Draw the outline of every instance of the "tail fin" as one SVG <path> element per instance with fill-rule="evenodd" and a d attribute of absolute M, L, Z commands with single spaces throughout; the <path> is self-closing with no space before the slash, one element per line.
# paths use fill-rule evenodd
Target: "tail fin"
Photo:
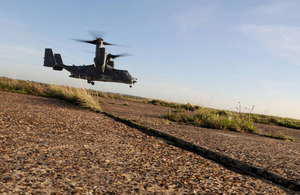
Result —
<path fill-rule="evenodd" d="M 63 66 L 63 62 L 60 54 L 56 54 L 54 55 L 55 61 L 56 62 L 53 68 L 55 70 L 62 70 L 63 69 L 62 64 Z"/>
<path fill-rule="evenodd" d="M 55 54 L 54 57 L 57 64 L 62 65 L 63 63 L 62 59 L 60 54 Z"/>
<path fill-rule="evenodd" d="M 51 48 L 47 48 L 45 49 L 44 62 L 44 66 L 49 67 L 54 67 L 55 63 L 55 61 L 52 50 Z"/>
<path fill-rule="evenodd" d="M 53 55 L 53 52 L 51 48 L 46 48 L 45 51 L 44 62 L 44 66 L 49 67 L 53 67 L 54 70 L 59 70 L 60 72 L 63 68 L 62 66 L 63 64 L 62 59 L 60 55 L 61 54 L 57 54 Z"/>

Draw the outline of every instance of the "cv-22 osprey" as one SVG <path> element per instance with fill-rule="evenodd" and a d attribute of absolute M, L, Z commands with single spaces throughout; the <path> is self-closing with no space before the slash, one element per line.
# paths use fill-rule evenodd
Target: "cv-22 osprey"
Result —
<path fill-rule="evenodd" d="M 45 50 L 44 62 L 44 66 L 53 68 L 53 70 L 60 71 L 65 69 L 71 73 L 70 77 L 82 79 L 86 79 L 88 83 L 93 85 L 96 83 L 93 81 L 115 82 L 129 84 L 131 88 L 133 84 L 137 82 L 137 78 L 132 77 L 127 70 L 121 70 L 115 69 L 115 62 L 112 60 L 118 57 L 126 55 L 126 54 L 113 55 L 109 53 L 107 55 L 107 50 L 102 45 L 115 45 L 110 43 L 104 42 L 102 38 L 97 38 L 93 40 L 76 40 L 79 41 L 96 45 L 94 64 L 90 65 L 84 65 L 80 66 L 74 65 L 65 65 L 63 62 L 60 54 L 53 54 L 52 49 L 47 47 Z"/>

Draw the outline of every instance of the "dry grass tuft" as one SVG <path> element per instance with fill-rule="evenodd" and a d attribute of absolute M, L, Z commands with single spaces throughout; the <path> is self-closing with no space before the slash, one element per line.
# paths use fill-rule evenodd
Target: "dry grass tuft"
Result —
<path fill-rule="evenodd" d="M 169 109 L 168 111 L 163 113 L 163 117 L 168 120 L 177 122 L 181 122 L 198 126 L 208 128 L 233 131 L 240 132 L 244 132 L 251 133 L 273 138 L 285 140 L 290 141 L 295 141 L 294 137 L 286 135 L 281 131 L 270 133 L 264 134 L 260 134 L 257 129 L 254 125 L 253 117 L 251 113 L 246 114 L 244 113 L 240 113 L 221 110 L 217 110 L 206 108 L 200 108 L 194 111 L 190 111 L 183 109 L 179 109 L 173 110 Z"/>
<path fill-rule="evenodd" d="M 0 90 L 8 91 L 26 94 L 33 95 L 43 96 L 60 99 L 68 101 L 95 112 L 103 112 L 99 104 L 99 97 L 93 95 L 88 91 L 86 89 L 74 88 L 66 86 L 51 85 L 33 82 L 27 81 L 23 81 L 5 78 L 0 78 Z"/>
<path fill-rule="evenodd" d="M 238 112 L 233 112 L 221 110 L 218 110 L 191 105 L 190 103 L 186 104 L 180 104 L 158 100 L 151 100 L 143 98 L 124 96 L 120 94 L 114 94 L 76 88 L 69 87 L 65 86 L 51 85 L 28 81 L 24 81 L 0 77 L 0 90 L 9 91 L 19 93 L 49 97 L 66 100 L 68 101 L 95 112 L 102 112 L 99 102 L 104 101 L 98 97 L 106 97 L 116 99 L 120 99 L 128 101 L 133 101 L 147 103 L 177 109 L 172 111 L 169 108 L 168 112 L 163 113 L 164 118 L 173 121 L 182 122 L 209 128 L 255 133 L 258 133 L 252 122 L 260 123 L 300 129 L 300 120 L 255 114 L 252 113 L 254 107 L 250 109 L 250 113 L 242 113 L 240 104 L 239 102 Z M 293 137 L 285 135 L 281 132 L 277 132 L 279 133 L 265 134 L 262 136 L 273 137 L 278 139 L 291 140 L 295 140 Z M 123 106 L 130 106 L 127 101 Z"/>
<path fill-rule="evenodd" d="M 295 138 L 291 136 L 285 135 L 280 129 L 280 131 L 269 133 L 263 134 L 263 136 L 270 137 L 283 140 L 290 141 L 295 141 Z"/>
<path fill-rule="evenodd" d="M 86 89 L 76 88 L 74 88 L 66 86 L 50 85 L 49 90 L 47 96 L 66 100 L 79 105 L 83 108 L 85 108 L 95 112 L 102 112 L 102 110 L 97 100 L 100 98 L 96 97 L 94 98 Z"/>
<path fill-rule="evenodd" d="M 253 124 L 250 118 L 241 115 L 226 111 L 221 111 L 205 108 L 199 108 L 198 110 L 192 111 L 188 111 L 184 109 L 178 109 L 173 111 L 169 110 L 165 113 L 163 115 L 164 118 L 172 121 L 188 123 L 191 124 L 207 128 L 236 131 L 239 132 L 244 132 L 257 133 L 257 130 Z"/>

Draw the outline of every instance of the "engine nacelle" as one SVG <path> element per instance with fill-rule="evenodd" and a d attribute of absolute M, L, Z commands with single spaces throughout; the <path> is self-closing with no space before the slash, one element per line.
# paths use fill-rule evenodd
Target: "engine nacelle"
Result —
<path fill-rule="evenodd" d="M 112 67 L 114 68 L 115 64 L 115 62 L 110 60 L 110 62 L 109 60 L 107 64 Z"/>
<path fill-rule="evenodd" d="M 102 65 L 105 64 L 106 60 L 106 48 L 96 48 L 96 56 L 94 60 L 94 64 L 95 68 L 101 68 L 102 70 Z"/>

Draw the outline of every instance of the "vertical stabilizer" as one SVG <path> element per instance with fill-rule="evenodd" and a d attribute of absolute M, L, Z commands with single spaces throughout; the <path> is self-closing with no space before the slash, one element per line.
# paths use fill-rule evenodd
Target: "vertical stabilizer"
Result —
<path fill-rule="evenodd" d="M 63 62 L 60 54 L 54 54 L 55 62 L 56 62 L 53 68 L 55 70 L 61 71 L 63 68 Z"/>
<path fill-rule="evenodd" d="M 64 65 L 63 64 L 62 58 L 60 54 L 56 54 L 54 55 L 55 61 L 56 63 L 60 65 Z"/>
<path fill-rule="evenodd" d="M 51 48 L 47 48 L 45 49 L 44 62 L 44 66 L 49 67 L 54 67 L 55 63 L 55 61 L 52 50 Z"/>

